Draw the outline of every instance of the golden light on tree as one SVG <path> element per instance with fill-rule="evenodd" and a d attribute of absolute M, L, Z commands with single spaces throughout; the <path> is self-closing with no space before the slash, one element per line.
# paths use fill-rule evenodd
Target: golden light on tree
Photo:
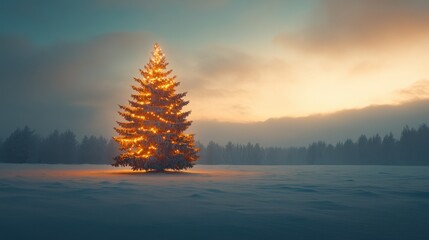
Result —
<path fill-rule="evenodd" d="M 198 158 L 193 135 L 184 133 L 187 128 L 191 125 L 191 121 L 186 120 L 191 111 L 182 111 L 182 108 L 190 102 L 183 99 L 187 93 L 176 93 L 176 88 L 180 83 L 175 81 L 176 76 L 170 76 L 172 71 L 167 69 L 168 64 L 162 51 L 159 45 L 155 43 L 153 52 L 148 64 L 140 71 L 142 78 L 133 78 L 138 84 L 131 87 L 136 92 L 131 95 L 132 99 L 127 106 L 120 105 L 121 111 L 118 113 L 126 120 L 118 123 L 119 127 L 114 128 L 119 135 L 113 139 L 118 142 L 122 153 L 118 156 L 114 158 L 113 166 L 131 166 L 133 170 L 150 170 L 161 171 L 167 169 L 179 170 L 193 167 Z"/>

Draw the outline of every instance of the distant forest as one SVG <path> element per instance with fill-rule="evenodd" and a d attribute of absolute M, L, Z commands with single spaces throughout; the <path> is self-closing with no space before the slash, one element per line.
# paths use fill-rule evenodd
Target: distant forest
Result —
<path fill-rule="evenodd" d="M 118 153 L 118 145 L 112 140 L 108 140 L 103 137 L 86 136 L 79 142 L 73 132 L 69 130 L 64 132 L 54 131 L 46 137 L 42 138 L 27 126 L 22 129 L 18 129 L 11 133 L 11 135 L 3 141 L 0 140 L 0 162 L 17 163 L 53 163 L 76 164 L 81 164 L 85 163 L 92 164 L 106 164 L 110 163 L 112 158 Z"/>
<path fill-rule="evenodd" d="M 397 140 L 391 133 L 383 137 L 377 135 L 369 137 L 362 135 L 355 141 L 348 139 L 333 145 L 321 141 L 315 142 L 306 147 L 263 147 L 258 144 L 249 143 L 245 145 L 229 143 L 224 146 L 211 142 L 206 146 L 198 143 L 200 159 L 197 163 L 202 164 L 251 165 L 299 165 L 304 164 L 327 165 L 411 165 L 429 165 L 429 127 L 424 124 L 417 129 L 405 127 Z M 0 140 L 0 162 L 15 163 L 36 163 L 91 164 L 110 164 L 113 157 L 119 153 L 116 142 L 102 137 L 86 136 L 79 142 L 72 131 L 60 132 L 56 130 L 46 137 L 42 137 L 28 127 L 15 130 L 5 141 Z"/>

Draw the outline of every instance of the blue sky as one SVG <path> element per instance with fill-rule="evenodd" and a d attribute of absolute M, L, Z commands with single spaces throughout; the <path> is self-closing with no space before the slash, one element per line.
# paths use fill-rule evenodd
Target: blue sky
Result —
<path fill-rule="evenodd" d="M 297 24 L 297 19 L 302 11 L 307 11 L 311 6 L 311 1 L 229 1 L 225 0 L 217 1 L 198 1 L 194 0 L 176 1 L 136 1 L 43 1 L 31 2 L 17 0 L 19 1 L 2 1 L 1 12 L 1 33 L 6 34 L 23 35 L 40 44 L 49 44 L 58 41 L 83 41 L 104 34 L 112 32 L 148 32 L 168 43 L 184 47 L 200 46 L 208 43 L 215 43 L 221 38 L 225 38 L 224 42 L 236 44 L 250 38 L 257 39 L 264 39 L 264 34 L 274 34 L 278 31 L 282 31 L 290 25 Z"/>

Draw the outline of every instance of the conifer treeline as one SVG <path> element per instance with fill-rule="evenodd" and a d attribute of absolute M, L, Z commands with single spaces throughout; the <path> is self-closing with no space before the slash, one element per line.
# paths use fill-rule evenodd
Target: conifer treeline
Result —
<path fill-rule="evenodd" d="M 76 164 L 88 163 L 91 164 L 110 164 L 114 156 L 118 154 L 118 145 L 112 140 L 108 140 L 102 137 L 86 136 L 79 142 L 78 142 L 74 133 L 70 131 L 60 132 L 56 130 L 44 138 L 41 137 L 28 127 L 16 130 L 7 138 L 2 142 L 0 139 L 0 161 L 12 163 L 53 163 Z"/>
<path fill-rule="evenodd" d="M 327 144 L 323 141 L 315 142 L 306 147 L 292 147 L 288 148 L 272 147 L 263 147 L 258 144 L 250 144 L 244 145 L 229 143 L 224 146 L 211 142 L 206 146 L 199 144 L 201 158 L 196 164 L 225 164 L 232 165 L 287 164 L 345 164 L 362 165 L 367 164 L 390 165 L 429 165 L 429 126 L 422 125 L 417 129 L 405 127 L 397 140 L 391 133 L 383 137 L 377 135 L 367 138 L 364 134 L 355 141 L 348 139 L 335 145 Z M 118 154 L 118 147 L 116 142 L 100 137 L 85 137 L 79 142 L 73 132 L 69 131 L 61 132 L 55 131 L 43 139 L 30 128 L 26 127 L 16 130 L 2 142 L 0 138 L 0 162 L 21 163 L 55 163 L 78 164 L 82 163 L 101 164 L 112 164 L 112 158 Z"/>
<path fill-rule="evenodd" d="M 271 165 L 296 164 L 318 164 L 316 165 L 330 164 L 371 165 L 369 164 L 384 165 L 429 165 L 429 129 L 427 125 L 423 124 L 417 129 L 406 127 L 403 130 L 399 139 L 395 139 L 393 135 L 389 134 L 383 137 L 377 135 L 370 137 L 363 135 L 359 137 L 357 141 L 347 140 L 334 145 L 326 143 L 322 141 L 315 142 L 306 147 L 292 147 L 288 148 L 272 147 L 262 147 L 258 144 L 253 144 L 249 143 L 246 145 L 234 144 L 230 142 L 224 146 L 211 142 L 205 147 L 199 144 L 201 158 L 198 164 L 222 164 L 233 165 L 250 164 L 254 165 L 263 164 Z"/>

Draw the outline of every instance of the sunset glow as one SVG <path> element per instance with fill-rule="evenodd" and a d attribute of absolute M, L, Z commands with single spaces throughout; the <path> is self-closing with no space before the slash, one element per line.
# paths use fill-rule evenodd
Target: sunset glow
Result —
<path fill-rule="evenodd" d="M 427 73 L 429 57 L 426 53 L 429 49 L 429 4 L 425 1 L 359 1 L 274 1 L 270 3 L 255 1 L 197 1 L 189 0 L 179 3 L 170 1 L 153 3 L 136 1 L 107 2 L 93 1 L 68 7 L 81 13 L 82 17 L 71 22 L 72 27 L 63 27 L 69 12 L 59 19 L 54 11 L 32 26 L 12 26 L 4 21 L 2 26 L 4 47 L 3 63 L 16 58 L 13 66 L 5 68 L 1 90 L 3 99 L 11 98 L 10 93 L 26 96 L 35 106 L 17 116 L 12 109 L 27 108 L 18 99 L 6 114 L 17 117 L 9 120 L 11 125 L 21 126 L 26 124 L 27 115 L 36 116 L 35 125 L 38 129 L 50 129 L 45 120 L 57 108 L 64 109 L 58 128 L 87 125 L 86 129 L 75 129 L 79 132 L 112 135 L 111 125 L 119 119 L 113 106 L 126 100 L 129 94 L 129 79 L 139 75 L 138 68 L 144 64 L 154 42 L 160 42 L 182 84 L 178 87 L 178 91 L 187 92 L 191 103 L 186 110 L 193 110 L 190 116 L 194 121 L 209 120 L 241 122 L 264 121 L 271 118 L 304 116 L 382 104 L 397 104 L 429 97 L 429 82 Z M 27 9 L 12 3 L 10 7 L 24 12 L 30 9 L 43 9 L 41 5 L 33 4 Z M 101 23 L 93 21 L 80 22 L 94 15 L 100 16 Z M 9 10 L 4 16 L 13 19 L 22 17 Z M 25 88 L 16 87 L 23 82 L 18 79 L 32 79 Z M 15 69 L 25 69 L 19 77 L 14 74 Z M 78 112 L 80 119 L 72 119 Z M 10 55 L 20 51 L 22 55 Z"/>
<path fill-rule="evenodd" d="M 409 240 L 429 239 L 429 0 L 107 0 L 39 1 L 0 0 L 0 240 L 56 239 L 67 240 L 83 239 L 238 240 L 283 239 L 316 240 Z"/>

